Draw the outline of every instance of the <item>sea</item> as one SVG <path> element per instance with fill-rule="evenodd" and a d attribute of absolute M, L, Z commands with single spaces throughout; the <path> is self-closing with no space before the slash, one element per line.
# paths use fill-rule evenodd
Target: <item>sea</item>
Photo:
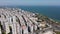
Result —
<path fill-rule="evenodd" d="M 19 8 L 23 10 L 31 12 L 36 13 L 42 14 L 48 17 L 53 19 L 60 20 L 60 6 L 9 6 L 7 7 L 14 8 Z"/>

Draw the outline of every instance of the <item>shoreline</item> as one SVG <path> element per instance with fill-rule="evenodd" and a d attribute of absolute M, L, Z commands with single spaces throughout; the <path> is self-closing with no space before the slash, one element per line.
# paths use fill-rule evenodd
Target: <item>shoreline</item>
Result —
<path fill-rule="evenodd" d="M 48 17 L 50 16 L 45 15 L 42 13 L 35 12 L 31 11 L 24 10 L 26 12 L 37 14 L 50 18 L 57 22 L 60 22 L 60 20 L 54 18 Z M 15 8 L 13 7 L 9 8 L 11 7 L 3 7 L 2 9 L 11 8 L 9 9 Z M 21 8 L 18 8 L 16 6 L 15 9 L 20 9 L 23 10 Z"/>

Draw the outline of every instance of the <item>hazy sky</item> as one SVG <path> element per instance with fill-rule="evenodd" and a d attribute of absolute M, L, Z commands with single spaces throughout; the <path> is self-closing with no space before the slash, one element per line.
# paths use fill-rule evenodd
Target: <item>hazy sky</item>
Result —
<path fill-rule="evenodd" d="M 39 5 L 37 6 L 42 5 L 60 5 L 60 0 L 0 0 L 0 6 L 5 5 Z"/>

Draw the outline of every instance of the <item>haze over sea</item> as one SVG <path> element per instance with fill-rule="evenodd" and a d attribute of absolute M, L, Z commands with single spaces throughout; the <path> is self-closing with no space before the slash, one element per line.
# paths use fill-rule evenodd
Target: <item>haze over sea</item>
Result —
<path fill-rule="evenodd" d="M 7 7 L 14 8 L 22 8 L 20 9 L 24 10 L 37 13 L 42 14 L 51 18 L 58 20 L 60 20 L 60 6 L 9 6 Z"/>

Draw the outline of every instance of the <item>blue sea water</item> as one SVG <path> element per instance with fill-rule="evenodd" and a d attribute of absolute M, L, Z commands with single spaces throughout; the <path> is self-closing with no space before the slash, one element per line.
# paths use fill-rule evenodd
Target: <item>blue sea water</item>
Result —
<path fill-rule="evenodd" d="M 60 20 L 60 6 L 15 6 L 15 8 L 20 8 L 27 11 L 38 13 L 42 14 L 54 19 Z M 14 7 L 13 5 L 12 7 Z"/>
<path fill-rule="evenodd" d="M 55 19 L 60 20 L 60 6 L 17 6 L 20 8 L 27 11 L 33 12 L 40 13 L 49 17 Z"/>

